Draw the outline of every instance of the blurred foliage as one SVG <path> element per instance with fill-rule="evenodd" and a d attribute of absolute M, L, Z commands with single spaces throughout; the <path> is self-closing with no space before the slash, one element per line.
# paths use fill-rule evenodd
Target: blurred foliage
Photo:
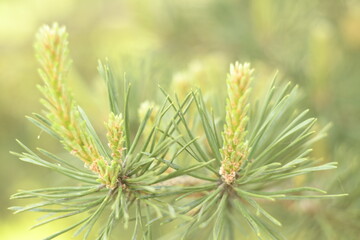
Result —
<path fill-rule="evenodd" d="M 0 172 L 1 205 L 0 214 L 0 230 L 7 239 L 38 239 L 40 233 L 23 231 L 30 225 L 29 215 L 20 215 L 15 219 L 6 208 L 10 205 L 8 197 L 17 188 L 35 187 L 67 181 L 54 174 L 22 163 L 8 153 L 9 150 L 19 151 L 14 138 L 19 138 L 29 147 L 45 145 L 48 150 L 60 151 L 61 147 L 49 138 L 42 138 L 39 130 L 26 121 L 23 117 L 39 110 L 39 93 L 35 86 L 39 81 L 33 47 L 34 34 L 42 24 L 56 22 L 66 25 L 70 34 L 70 47 L 75 64 L 72 69 L 70 82 L 80 105 L 84 106 L 97 127 L 102 129 L 106 114 L 106 101 L 105 86 L 96 71 L 97 60 L 107 57 L 114 63 L 116 72 L 136 81 L 139 86 L 132 89 L 147 89 L 134 94 L 134 108 L 139 107 L 144 100 L 157 98 L 153 96 L 158 83 L 171 90 L 199 85 L 205 87 L 204 91 L 224 95 L 225 77 L 228 63 L 235 60 L 250 61 L 257 70 L 260 86 L 273 76 L 273 69 L 278 69 L 287 78 L 302 86 L 307 103 L 323 123 L 333 122 L 329 138 L 318 145 L 318 154 L 328 160 L 338 161 L 340 170 L 350 165 L 359 170 L 359 164 L 352 164 L 359 160 L 360 120 L 360 14 L 360 2 L 353 0 L 314 0 L 292 1 L 268 0 L 223 0 L 197 0 L 150 1 L 130 0 L 119 1 L 23 0 L 0 0 L 0 121 L 0 157 L 3 162 Z M 360 234 L 359 229 L 350 227 L 355 223 L 359 223 L 359 202 L 348 200 L 352 204 L 336 203 L 331 211 L 344 209 L 355 214 L 350 218 L 342 218 L 341 224 L 354 233 L 343 235 L 343 239 L 349 239 Z M 338 185 L 354 199 L 358 196 L 350 179 L 339 178 Z M 318 239 L 323 229 L 317 228 L 302 235 L 297 234 L 298 229 L 288 229 L 292 237 Z M 213 106 L 223 108 L 224 102 L 215 102 Z M 300 214 L 295 219 L 305 219 L 304 215 Z M 353 179 L 360 178 L 355 174 L 351 174 Z M 337 148 L 346 145 L 345 150 Z M 137 121 L 137 117 L 133 115 L 133 121 Z"/>

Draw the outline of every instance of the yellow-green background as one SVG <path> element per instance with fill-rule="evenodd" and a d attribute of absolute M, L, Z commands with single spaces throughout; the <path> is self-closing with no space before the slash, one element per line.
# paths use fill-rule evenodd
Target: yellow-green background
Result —
<path fill-rule="evenodd" d="M 42 146 L 56 152 L 61 152 L 62 148 L 51 140 L 41 135 L 38 129 L 31 125 L 23 116 L 40 111 L 39 93 L 35 85 L 40 83 L 33 49 L 34 35 L 41 25 L 56 22 L 66 25 L 70 36 L 71 55 L 74 60 L 70 84 L 78 101 L 88 112 L 97 127 L 101 128 L 107 107 L 103 83 L 96 72 L 97 60 L 107 57 L 117 66 L 120 74 L 126 71 L 132 73 L 135 79 L 157 86 L 157 81 L 169 86 L 172 79 L 191 78 L 199 72 L 204 85 L 211 79 L 217 79 L 216 84 L 225 84 L 225 75 L 229 63 L 236 60 L 252 62 L 259 78 L 270 78 L 277 68 L 285 77 L 301 85 L 304 90 L 304 101 L 322 123 L 333 122 L 329 138 L 320 147 L 326 159 L 333 161 L 337 147 L 343 146 L 350 157 L 356 157 L 360 152 L 360 2 L 348 0 L 304 0 L 300 1 L 268 0 L 241 1 L 229 0 L 153 0 L 149 1 L 131 0 L 126 1 L 104 0 L 61 0 L 0 0 L 0 191 L 0 239 L 40 239 L 56 229 L 56 225 L 28 231 L 37 215 L 29 214 L 13 215 L 7 208 L 16 203 L 9 200 L 9 196 L 17 190 L 54 185 L 63 181 L 58 175 L 20 161 L 8 151 L 21 151 L 14 139 L 19 139 L 31 147 Z M 146 74 L 146 67 L 141 67 L 142 63 L 152 66 L 151 74 Z M 335 160 L 346 166 L 347 156 Z"/>

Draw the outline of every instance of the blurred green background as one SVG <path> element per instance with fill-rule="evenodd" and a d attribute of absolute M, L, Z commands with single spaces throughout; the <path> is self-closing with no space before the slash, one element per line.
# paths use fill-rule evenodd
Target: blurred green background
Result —
<path fill-rule="evenodd" d="M 23 117 L 41 109 L 39 102 L 40 95 L 36 87 L 40 82 L 37 72 L 37 65 L 33 49 L 34 35 L 41 25 L 56 22 L 66 25 L 69 33 L 71 55 L 74 61 L 69 83 L 78 101 L 89 113 L 97 128 L 101 129 L 107 110 L 105 87 L 96 70 L 98 59 L 109 58 L 121 76 L 125 71 L 129 78 L 137 81 L 140 87 L 136 98 L 140 101 L 152 97 L 158 84 L 180 91 L 191 81 L 206 88 L 212 84 L 224 90 L 225 78 L 229 63 L 238 60 L 251 62 L 256 69 L 258 79 L 270 79 L 278 68 L 283 77 L 299 84 L 304 90 L 304 102 L 319 119 L 321 123 L 333 123 L 329 138 L 318 146 L 319 152 L 328 161 L 337 160 L 340 165 L 340 172 L 347 167 L 360 171 L 357 159 L 360 152 L 360 2 L 351 0 L 306 0 L 298 1 L 264 0 L 243 1 L 227 0 L 171 0 L 142 1 L 88 0 L 0 0 L 0 156 L 2 163 L 0 170 L 0 239 L 39 239 L 54 231 L 55 226 L 28 231 L 37 216 L 27 213 L 14 216 L 7 208 L 15 203 L 9 200 L 9 196 L 17 190 L 52 185 L 65 181 L 56 174 L 21 162 L 8 151 L 21 151 L 14 139 L 19 139 L 30 147 L 43 146 L 55 152 L 62 152 L 62 147 L 43 135 Z M 360 174 L 355 170 L 353 175 L 345 171 L 345 175 L 338 178 L 343 191 L 351 193 L 349 198 L 340 203 L 342 209 L 334 208 L 330 211 L 353 212 L 354 216 L 350 219 L 344 215 L 343 227 L 354 233 L 347 236 L 333 229 L 341 238 L 327 238 L 322 229 L 316 229 L 306 237 L 312 239 L 348 239 L 360 234 L 359 226 L 360 218 L 360 195 L 355 183 L 359 183 Z M 304 239 L 297 228 L 287 228 L 288 239 Z M 300 214 L 299 222 L 307 218 Z M 283 223 L 288 218 L 284 214 Z"/>

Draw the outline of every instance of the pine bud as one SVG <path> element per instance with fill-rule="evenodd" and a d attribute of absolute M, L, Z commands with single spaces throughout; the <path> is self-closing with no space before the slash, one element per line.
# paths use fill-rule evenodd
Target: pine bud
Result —
<path fill-rule="evenodd" d="M 108 145 L 112 152 L 112 159 L 121 164 L 123 155 L 125 138 L 124 135 L 124 128 L 123 130 L 124 121 L 122 115 L 115 115 L 114 113 L 110 113 L 109 116 L 108 122 L 104 123 L 107 129 L 107 134 L 106 134 L 108 141 Z"/>
<path fill-rule="evenodd" d="M 46 109 L 46 115 L 51 124 L 51 129 L 62 138 L 61 141 L 64 146 L 69 152 L 83 161 L 89 167 L 96 172 L 96 162 L 102 157 L 96 147 L 94 147 L 94 141 L 92 137 L 89 133 L 83 119 L 78 111 L 77 106 L 70 93 L 67 89 L 65 83 L 71 62 L 69 57 L 68 40 L 68 36 L 65 27 L 61 27 L 55 23 L 51 27 L 46 25 L 41 28 L 37 35 L 37 41 L 35 47 L 38 60 L 41 66 L 40 75 L 44 82 L 43 86 L 39 87 L 44 97 L 42 103 Z"/>
<path fill-rule="evenodd" d="M 228 96 L 226 106 L 226 120 L 222 136 L 223 138 L 223 148 L 220 150 L 222 154 L 222 164 L 219 172 L 224 182 L 228 184 L 232 184 L 235 181 L 237 172 L 240 170 L 243 161 L 247 159 L 249 147 L 246 138 L 247 131 L 246 130 L 248 119 L 248 114 L 247 114 L 249 106 L 248 99 L 250 91 L 250 84 L 252 77 L 253 70 L 248 63 L 240 64 L 237 62 L 230 66 L 230 73 L 227 79 L 227 88 Z"/>

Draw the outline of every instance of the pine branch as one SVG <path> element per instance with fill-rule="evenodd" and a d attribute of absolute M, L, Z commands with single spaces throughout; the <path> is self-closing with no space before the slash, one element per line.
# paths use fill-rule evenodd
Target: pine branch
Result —
<path fill-rule="evenodd" d="M 266 96 L 254 103 L 250 97 L 250 87 L 253 71 L 248 63 L 231 65 L 227 81 L 227 102 L 224 117 L 210 112 L 200 90 L 181 95 L 181 102 L 177 96 L 171 98 L 164 89 L 160 88 L 163 95 L 163 104 L 145 102 L 138 108 L 131 105 L 131 83 L 124 82 L 124 93 L 119 95 L 117 87 L 120 82 L 113 73 L 109 64 L 100 62 L 98 69 L 107 86 L 110 112 L 105 128 L 109 148 L 105 148 L 85 112 L 76 104 L 66 86 L 67 76 L 70 64 L 66 29 L 55 24 L 51 27 L 43 26 L 37 36 L 36 50 L 41 67 L 40 74 L 45 84 L 39 88 L 44 95 L 45 117 L 38 114 L 27 118 L 35 125 L 60 141 L 69 152 L 86 164 L 84 168 L 77 167 L 73 160 L 58 156 L 43 149 L 34 152 L 19 141 L 25 152 L 15 154 L 23 161 L 50 169 L 72 179 L 75 185 L 22 191 L 13 195 L 12 199 L 34 199 L 34 204 L 10 208 L 16 213 L 30 211 L 48 213 L 42 221 L 33 227 L 38 227 L 57 220 L 78 216 L 74 223 L 53 234 L 45 239 L 51 239 L 73 230 L 75 235 L 82 234 L 84 239 L 89 238 L 95 225 L 100 225 L 101 229 L 96 239 L 110 239 L 116 222 L 121 221 L 126 230 L 133 221 L 133 238 L 151 239 L 154 222 L 166 223 L 177 219 L 183 224 L 169 237 L 180 239 L 192 239 L 196 230 L 203 227 L 202 237 L 216 239 L 233 239 L 239 226 L 243 227 L 242 237 L 255 236 L 260 239 L 283 239 L 277 228 L 283 224 L 266 210 L 266 203 L 281 200 L 306 200 L 306 205 L 314 199 L 339 197 L 347 194 L 329 194 L 325 191 L 315 187 L 290 184 L 294 177 L 337 168 L 335 162 L 321 164 L 311 157 L 312 145 L 326 135 L 321 130 L 318 134 L 314 130 L 315 119 L 307 116 L 308 110 L 300 111 L 296 108 L 299 100 L 298 88 L 289 84 L 277 87 L 274 79 Z M 136 127 L 128 115 L 137 108 L 140 124 Z M 222 132 L 217 119 L 224 118 L 225 125 Z M 340 191 L 329 187 L 331 193 Z"/>
<path fill-rule="evenodd" d="M 77 106 L 66 87 L 67 72 L 69 68 L 67 33 L 64 28 L 55 24 L 51 27 L 45 26 L 41 28 L 37 37 L 37 55 L 42 68 L 40 72 L 45 85 L 40 88 L 45 98 L 43 102 L 47 110 L 46 117 L 36 114 L 34 118 L 28 118 L 35 125 L 60 140 L 67 150 L 85 163 L 88 168 L 80 169 L 72 162 L 39 148 L 40 155 L 31 150 L 19 142 L 24 149 L 24 153 L 14 153 L 23 161 L 48 168 L 70 178 L 74 179 L 76 186 L 21 191 L 13 195 L 12 199 L 33 199 L 39 202 L 27 206 L 10 208 L 16 213 L 27 211 L 36 211 L 50 213 L 43 221 L 33 227 L 38 227 L 54 221 L 79 215 L 81 220 L 46 238 L 51 239 L 72 230 L 76 230 L 75 235 L 82 234 L 87 239 L 96 222 L 105 217 L 109 219 L 97 239 L 107 239 L 111 234 L 113 225 L 120 220 L 124 223 L 124 228 L 128 228 L 129 222 L 134 218 L 135 226 L 133 235 L 147 236 L 153 222 L 182 217 L 176 213 L 175 208 L 159 198 L 167 195 L 167 189 L 156 185 L 165 185 L 204 166 L 204 164 L 196 164 L 189 167 L 173 167 L 170 161 L 165 160 L 161 161 L 171 150 L 176 157 L 183 149 L 177 146 L 175 126 L 193 100 L 189 98 L 185 99 L 178 111 L 171 111 L 173 103 L 167 94 L 161 107 L 142 106 L 142 121 L 134 137 L 130 136 L 130 124 L 128 119 L 130 88 L 126 86 L 122 101 L 115 92 L 116 80 L 109 65 L 100 63 L 99 71 L 107 83 L 111 113 L 106 124 L 108 144 L 112 153 L 108 152 L 99 138 L 83 110 Z M 118 106 L 121 101 L 125 104 L 124 117 Z M 136 212 L 135 216 L 129 216 L 133 208 Z M 164 119 L 171 120 L 165 123 Z"/>
<path fill-rule="evenodd" d="M 272 84 L 266 97 L 254 104 L 248 102 L 249 86 L 252 71 L 248 65 L 231 65 L 231 70 L 228 80 L 228 94 L 229 98 L 226 108 L 226 120 L 223 137 L 223 142 L 220 142 L 218 128 L 207 108 L 200 91 L 193 93 L 207 141 L 206 145 L 194 141 L 194 147 L 188 149 L 189 155 L 199 162 L 205 162 L 212 158 L 216 159 L 207 175 L 219 184 L 209 186 L 185 187 L 184 192 L 188 191 L 198 196 L 193 201 L 184 201 L 183 212 L 190 215 L 194 218 L 184 226 L 182 237 L 186 239 L 191 237 L 196 229 L 211 225 L 212 239 L 226 238 L 233 235 L 233 228 L 226 225 L 245 221 L 259 239 L 279 239 L 283 238 L 271 224 L 281 226 L 281 223 L 261 206 L 264 201 L 288 200 L 341 197 L 348 194 L 326 194 L 326 191 L 313 187 L 288 187 L 284 182 L 297 176 L 336 168 L 336 163 L 327 163 L 320 165 L 310 157 L 311 145 L 325 135 L 321 131 L 317 136 L 312 127 L 316 121 L 312 118 L 306 118 L 307 110 L 299 114 L 296 108 L 298 98 L 297 88 L 291 88 L 290 84 L 278 89 Z M 196 139 L 186 121 L 182 121 L 189 139 Z M 247 114 L 250 105 L 257 107 L 249 110 L 251 121 L 247 124 L 248 119 Z M 214 176 L 212 168 L 219 169 L 219 175 Z M 209 155 L 205 154 L 207 146 L 211 147 Z M 241 81 L 230 81 L 236 79 Z M 228 219 L 232 219 L 229 224 Z"/>

